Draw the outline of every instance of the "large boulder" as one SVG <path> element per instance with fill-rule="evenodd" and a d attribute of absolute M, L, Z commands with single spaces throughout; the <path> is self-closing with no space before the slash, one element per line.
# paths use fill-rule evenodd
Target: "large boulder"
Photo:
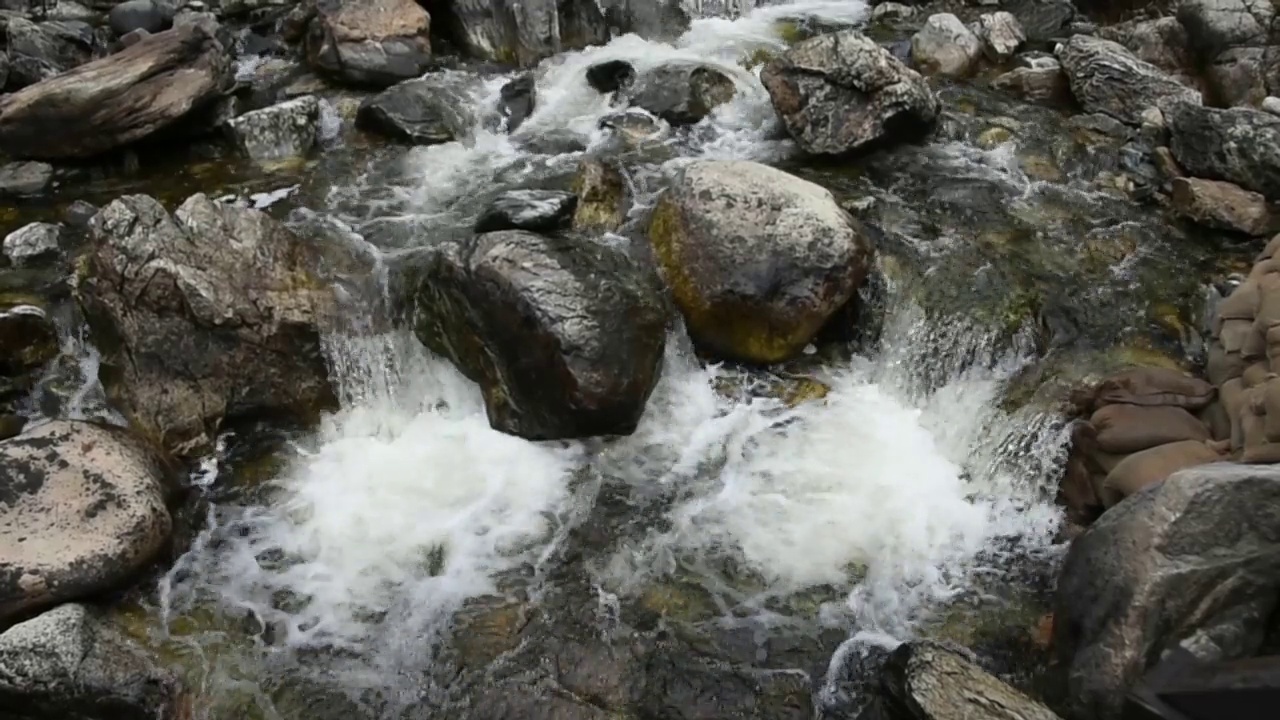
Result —
<path fill-rule="evenodd" d="M 1118 43 L 1084 35 L 1076 35 L 1058 48 L 1057 55 L 1068 77 L 1072 91 L 1080 104 L 1087 112 L 1101 112 L 1132 125 L 1141 125 L 1143 111 L 1152 105 L 1164 109 L 1176 103 L 1200 104 L 1201 98 L 1199 92 L 1180 83 L 1149 63 L 1140 60 Z"/>
<path fill-rule="evenodd" d="M 18 89 L 49 79 L 87 62 L 92 58 L 96 48 L 92 26 L 82 22 L 49 21 L 37 23 L 21 18 L 9 18 L 5 28 L 7 53 L 10 66 L 6 83 L 10 89 Z"/>
<path fill-rule="evenodd" d="M 458 38 L 469 53 L 479 58 L 531 67 L 543 59 L 564 51 L 606 43 L 610 32 L 600 5 L 594 0 L 522 0 L 518 3 L 507 0 L 454 0 L 450 4 L 450 20 L 453 26 L 452 35 Z"/>
<path fill-rule="evenodd" d="M 925 80 L 873 41 L 854 30 L 819 36 L 800 43 L 764 66 L 760 77 L 788 131 L 800 147 L 809 153 L 835 155 L 853 152 L 892 142 L 915 139 L 933 128 L 939 114 L 940 104 Z"/>
<path fill-rule="evenodd" d="M 1098 37 L 1121 44 L 1141 60 L 1157 67 L 1176 79 L 1185 82 L 1187 73 L 1194 71 L 1195 64 L 1186 31 L 1177 19 L 1170 17 L 1127 22 L 1098 28 Z"/>
<path fill-rule="evenodd" d="M 214 202 L 202 194 L 190 197 L 171 217 L 157 201 L 147 196 L 125 196 L 105 206 L 91 222 L 92 250 L 85 268 L 78 274 L 76 291 L 98 345 L 104 352 L 102 378 L 113 398 L 139 431 L 158 446 L 183 458 L 206 454 L 224 420 L 273 414 L 308 420 L 335 402 L 321 348 L 321 334 L 327 329 L 336 298 L 324 272 L 341 272 L 342 256 L 329 257 L 320 241 L 305 241 L 260 211 Z"/>
<path fill-rule="evenodd" d="M 61 226 L 50 223 L 37 222 L 26 225 L 4 237 L 2 248 L 3 253 L 13 266 L 18 267 L 34 264 L 57 257 L 60 252 L 62 230 Z"/>
<path fill-rule="evenodd" d="M 87 606 L 68 603 L 0 632 L 0 704 L 6 716 L 20 720 L 28 718 L 62 718 L 80 720 L 167 720 L 190 716 L 190 701 L 175 674 L 162 668 L 157 659 L 129 640 Z"/>
<path fill-rule="evenodd" d="M 915 65 L 930 74 L 952 77 L 962 77 L 974 70 L 983 53 L 983 43 L 976 34 L 953 14 L 943 13 L 930 16 L 922 28 L 911 39 L 911 57 Z"/>
<path fill-rule="evenodd" d="M 1280 198 L 1280 118 L 1261 111 L 1243 108 L 1223 110 L 1190 105 L 1179 105 L 1164 114 L 1170 131 L 1170 147 L 1179 164 L 1190 176 L 1227 181 L 1272 198 Z"/>
<path fill-rule="evenodd" d="M 472 94 L 477 86 L 476 78 L 462 73 L 446 72 L 432 74 L 422 78 L 402 82 L 364 100 L 360 105 L 356 115 L 356 126 L 365 131 L 380 134 L 409 144 L 422 145 L 442 143 L 466 137 L 477 122 L 470 109 L 473 101 Z"/>
<path fill-rule="evenodd" d="M 50 164 L 39 162 L 14 162 L 0 165 L 0 198 L 22 198 L 38 196 L 48 191 L 54 184 L 54 168 Z"/>
<path fill-rule="evenodd" d="M 304 157 L 316 143 L 320 112 L 319 101 L 313 96 L 304 96 L 282 103 L 250 112 L 227 121 L 227 130 L 243 153 L 256 161 L 273 161 L 291 158 Z"/>
<path fill-rule="evenodd" d="M 305 39 L 306 56 L 310 65 L 318 71 L 343 82 L 363 86 L 386 87 L 407 79 L 418 77 L 427 69 L 431 58 L 430 31 L 430 16 L 424 8 L 413 0 L 317 0 L 315 17 L 311 21 Z"/>
<path fill-rule="evenodd" d="M 873 253 L 872 245 L 859 223 L 838 206 L 829 190 L 776 169 L 752 162 L 700 161 L 688 165 L 656 204 L 648 235 L 666 280 L 696 344 L 722 358 L 769 364 L 787 359 L 802 351 L 834 312 L 846 304 L 864 280 Z"/>
<path fill-rule="evenodd" d="M 1243 189 L 1231 183 L 1197 178 L 1175 178 L 1172 182 L 1172 206 L 1178 214 L 1199 224 L 1213 229 L 1237 232 L 1253 236 L 1260 236 L 1268 233 L 1272 225 L 1268 203 L 1261 194 Z"/>
<path fill-rule="evenodd" d="M 736 92 L 736 86 L 731 78 L 713 67 L 689 63 L 669 63 L 654 68 L 640 75 L 626 93 L 629 105 L 640 108 L 674 125 L 698 123 L 718 106 L 731 100 Z"/>
<path fill-rule="evenodd" d="M 1047 103 L 1064 103 L 1072 99 L 1069 82 L 1060 64 L 1056 59 L 1047 56 L 1028 60 L 1021 66 L 992 79 L 992 87 L 1031 101 Z"/>
<path fill-rule="evenodd" d="M 1192 46 L 1200 57 L 1210 60 L 1228 48 L 1261 45 L 1265 43 L 1270 29 L 1274 13 L 1270 3 L 1253 0 L 1181 0 L 1177 5 L 1177 18 L 1185 28 Z"/>
<path fill-rule="evenodd" d="M 1205 661 L 1242 658 L 1257 651 L 1280 594 L 1280 468 L 1215 463 L 1183 471 L 1111 508 L 1072 544 L 1060 575 L 1055 606 L 1054 647 L 1068 671 L 1068 697 L 1073 719 L 1116 720 L 1120 715 L 1124 694 L 1163 653 L 1179 645 Z"/>
<path fill-rule="evenodd" d="M 399 292 L 416 300 L 414 327 L 422 343 L 447 358 L 481 386 L 492 427 L 530 440 L 630 434 L 636 427 L 659 374 L 667 330 L 667 316 L 655 281 L 620 249 L 600 242 L 536 235 L 522 230 L 479 234 L 461 241 L 445 242 L 425 250 L 399 273 Z"/>
<path fill-rule="evenodd" d="M 632 33 L 648 39 L 673 41 L 689 29 L 691 18 L 682 0 L 601 0 L 600 5 L 603 9 L 605 25 L 618 35 Z"/>
<path fill-rule="evenodd" d="M 229 58 L 223 46 L 203 28 L 194 24 L 153 35 L 120 52 L 88 64 L 0 99 L 0 151 L 22 158 L 49 159 L 86 158 L 138 141 L 213 105 L 234 83 Z"/>
<path fill-rule="evenodd" d="M 162 470 L 151 453 L 122 430 L 84 422 L 54 421 L 30 429 L 24 434 L 0 443 L 0 625 L 19 614 L 116 589 L 157 556 L 168 540 L 172 524 L 164 502 Z"/>

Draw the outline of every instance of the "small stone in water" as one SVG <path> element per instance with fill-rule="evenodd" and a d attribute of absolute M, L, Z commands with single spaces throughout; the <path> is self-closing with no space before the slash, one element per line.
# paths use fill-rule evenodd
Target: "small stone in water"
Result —
<path fill-rule="evenodd" d="M 607 94 L 621 89 L 631 84 L 635 77 L 635 70 L 631 64 L 622 60 L 613 60 L 596 64 L 588 68 L 586 72 L 586 80 L 591 87 L 602 94 Z"/>
<path fill-rule="evenodd" d="M 26 197 L 39 195 L 49 190 L 54 178 L 54 170 L 52 166 L 46 163 L 38 162 L 15 162 L 0 166 L 0 197 Z"/>
<path fill-rule="evenodd" d="M 21 267 L 42 260 L 57 256 L 59 251 L 60 226 L 48 223 L 32 223 L 9 234 L 3 241 L 3 253 L 15 267 Z"/>

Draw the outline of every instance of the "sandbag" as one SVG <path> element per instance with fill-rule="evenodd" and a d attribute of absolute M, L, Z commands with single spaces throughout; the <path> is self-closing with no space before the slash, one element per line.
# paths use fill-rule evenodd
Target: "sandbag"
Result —
<path fill-rule="evenodd" d="M 1229 450 L 1231 434 L 1231 420 L 1220 397 L 1198 413 L 1197 417 L 1209 430 L 1211 438 L 1216 441 L 1227 441 Z"/>
<path fill-rule="evenodd" d="M 1218 338 L 1227 353 L 1241 353 L 1249 335 L 1255 331 L 1255 321 L 1240 319 L 1222 320 Z"/>
<path fill-rule="evenodd" d="M 1233 379 L 1226 382 L 1221 386 L 1220 393 L 1221 400 L 1231 425 L 1231 450 L 1239 450 L 1244 446 L 1242 421 L 1244 414 L 1249 411 L 1246 405 L 1245 393 L 1241 379 Z"/>
<path fill-rule="evenodd" d="M 1265 435 L 1267 442 L 1280 442 L 1280 378 L 1273 377 L 1261 387 Z"/>
<path fill-rule="evenodd" d="M 1228 380 L 1241 377 L 1245 368 L 1245 364 L 1240 352 L 1227 353 L 1220 342 L 1215 341 L 1209 347 L 1206 370 L 1209 382 L 1216 386 L 1220 386 Z M 1280 333 L 1278 331 L 1276 351 L 1280 355 Z M 1270 354 L 1270 345 L 1267 350 Z"/>
<path fill-rule="evenodd" d="M 1273 327 L 1268 330 L 1266 335 L 1268 364 L 1274 368 L 1278 367 L 1277 362 L 1280 358 L 1280 327 Z"/>
<path fill-rule="evenodd" d="M 1127 497 L 1164 480 L 1179 470 L 1221 460 L 1222 456 L 1203 441 L 1180 441 L 1151 448 L 1129 456 L 1112 471 L 1105 480 L 1102 499 L 1106 507 L 1111 507 Z"/>
<path fill-rule="evenodd" d="M 1197 411 L 1208 405 L 1215 397 L 1215 388 L 1207 382 L 1185 374 L 1179 371 L 1165 368 L 1141 367 L 1127 370 L 1110 377 L 1099 384 L 1095 397 L 1095 409 L 1111 404 L 1128 404 L 1150 406 L 1174 406 Z"/>
<path fill-rule="evenodd" d="M 1260 253 L 1255 257 L 1255 263 L 1260 263 L 1275 256 L 1280 250 L 1280 234 L 1278 234 L 1271 239 Z"/>
<path fill-rule="evenodd" d="M 1243 462 L 1254 464 L 1267 464 L 1280 462 L 1280 443 L 1270 441 L 1267 435 L 1264 393 L 1262 387 L 1246 393 L 1246 402 L 1249 406 L 1242 413 L 1242 431 L 1244 440 L 1241 458 Z"/>
<path fill-rule="evenodd" d="M 1206 441 L 1210 439 L 1208 428 L 1188 411 L 1180 407 L 1168 406 L 1146 406 L 1123 404 L 1113 404 L 1102 407 L 1091 416 L 1090 423 L 1096 428 L 1098 446 L 1104 452 L 1116 454 L 1130 454 L 1160 445 L 1186 440 Z"/>
<path fill-rule="evenodd" d="M 1262 276 L 1257 280 L 1259 299 L 1255 320 L 1259 328 L 1265 332 L 1268 328 L 1280 325 L 1280 273 L 1269 273 Z"/>
<path fill-rule="evenodd" d="M 1255 280 L 1246 280 L 1218 304 L 1217 315 L 1221 320 L 1238 319 L 1253 320 L 1256 316 L 1259 301 L 1258 284 Z"/>
<path fill-rule="evenodd" d="M 1274 376 L 1266 362 L 1254 362 L 1246 366 L 1241 378 L 1243 386 L 1246 390 L 1261 386 Z"/>

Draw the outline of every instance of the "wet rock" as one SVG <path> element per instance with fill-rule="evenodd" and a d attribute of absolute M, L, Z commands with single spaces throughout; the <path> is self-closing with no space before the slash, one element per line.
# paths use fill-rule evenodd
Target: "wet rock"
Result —
<path fill-rule="evenodd" d="M 460 39 L 467 52 L 476 57 L 504 63 L 513 63 L 528 67 L 560 52 L 604 43 L 609 39 L 609 33 L 601 7 L 593 0 L 524 0 L 516 4 L 499 0 L 455 0 L 450 4 L 453 35 Z"/>
<path fill-rule="evenodd" d="M 129 144 L 153 134 L 213 105 L 233 83 L 229 58 L 220 43 L 200 27 L 182 27 L 149 37 L 132 47 L 0 99 L 0 150 L 18 158 L 43 159 L 85 158 Z"/>
<path fill-rule="evenodd" d="M 1273 96 L 1267 96 L 1261 104 L 1261 109 L 1273 115 L 1280 116 L 1280 98 Z"/>
<path fill-rule="evenodd" d="M 7 85 L 10 69 L 10 62 L 7 53 L 0 52 L 0 89 L 3 89 Z"/>
<path fill-rule="evenodd" d="M 611 232 L 617 231 L 626 219 L 629 195 L 626 180 L 616 166 L 603 160 L 588 158 L 581 161 L 572 189 L 578 199 L 572 222 L 574 228 L 582 231 Z"/>
<path fill-rule="evenodd" d="M 577 196 L 570 192 L 547 190 L 518 190 L 503 193 L 494 199 L 480 214 L 474 228 L 477 234 L 505 230 L 526 230 L 532 232 L 549 233 L 566 228 L 570 225 L 577 203 Z"/>
<path fill-rule="evenodd" d="M 959 647 L 935 642 L 922 641 L 901 644 L 890 656 L 882 674 L 880 691 L 870 708 L 859 716 L 859 720 L 966 720 L 970 718 L 989 720 L 1060 720 L 1052 711 L 984 671 L 971 653 Z"/>
<path fill-rule="evenodd" d="M 1068 36 L 1067 30 L 1076 16 L 1076 9 L 1070 0 L 1006 0 L 1001 3 L 1003 9 L 1013 14 L 1022 26 L 1028 41 L 1040 43 L 1059 39 Z"/>
<path fill-rule="evenodd" d="M 60 344 L 59 336 L 56 328 L 43 309 L 31 305 L 17 305 L 0 312 L 0 377 L 13 378 L 38 370 L 58 356 Z M 18 382 L 20 388 L 27 382 Z"/>
<path fill-rule="evenodd" d="M 1068 77 L 1073 94 L 1084 109 L 1090 112 L 1103 112 L 1129 124 L 1138 125 L 1141 121 L 1140 113 L 1149 106 L 1164 107 L 1173 103 L 1200 104 L 1200 93 L 1171 78 L 1154 66 L 1138 59 L 1118 43 L 1078 34 L 1059 48 L 1057 55 Z"/>
<path fill-rule="evenodd" d="M 431 18 L 423 7 L 412 0 L 317 0 L 315 17 L 311 20 L 305 39 L 307 61 L 316 70 L 342 82 L 363 86 L 386 87 L 407 79 L 419 77 L 427 69 L 431 54 L 429 35 Z"/>
<path fill-rule="evenodd" d="M 673 63 L 655 68 L 641 75 L 627 92 L 627 102 L 632 106 L 643 109 L 674 125 L 698 123 L 718 106 L 731 100 L 736 92 L 736 87 L 732 79 L 715 68 L 687 63 Z"/>
<path fill-rule="evenodd" d="M 911 39 L 911 55 L 913 63 L 925 73 L 954 77 L 964 77 L 974 69 L 983 52 L 982 42 L 970 29 L 953 14 L 945 13 L 931 16 L 920 30 Z"/>
<path fill-rule="evenodd" d="M 589 85 L 598 92 L 606 94 L 620 90 L 630 85 L 635 79 L 635 69 L 629 62 L 622 60 L 613 60 L 594 64 L 586 70 L 586 79 Z"/>
<path fill-rule="evenodd" d="M 500 90 L 498 111 L 503 120 L 506 132 L 514 132 L 533 113 L 536 103 L 536 94 L 535 79 L 532 73 L 526 73 L 504 85 Z"/>
<path fill-rule="evenodd" d="M 468 136 L 476 120 L 470 113 L 473 78 L 461 74 L 442 73 L 400 83 L 364 100 L 356 113 L 357 128 L 416 145 L 426 145 L 447 142 Z"/>
<path fill-rule="evenodd" d="M 1243 233 L 1252 236 L 1263 236 L 1271 230 L 1270 212 L 1265 197 L 1226 182 L 1184 177 L 1175 179 L 1172 184 L 1172 200 L 1174 209 L 1179 215 L 1209 228 Z"/>
<path fill-rule="evenodd" d="M 918 138 L 934 126 L 940 110 L 939 102 L 925 80 L 874 42 L 857 32 L 849 31 L 821 36 L 802 42 L 766 65 L 761 74 L 761 79 L 790 134 L 806 153 L 836 155 L 869 149 L 875 146 Z"/>
<path fill-rule="evenodd" d="M 54 224 L 38 222 L 22 227 L 5 237 L 3 243 L 3 252 L 13 266 L 20 267 L 56 258 L 60 251 L 61 227 Z"/>
<path fill-rule="evenodd" d="M 1213 58 L 1228 48 L 1264 44 L 1273 13 L 1269 5 L 1251 0 L 1185 0 L 1177 5 L 1177 19 L 1184 26 L 1193 47 L 1204 59 Z"/>
<path fill-rule="evenodd" d="M 1180 645 L 1202 660 L 1225 660 L 1251 655 L 1262 641 L 1262 630 L 1280 598 L 1280 524 L 1274 511 L 1280 501 L 1280 468 L 1215 463 L 1177 473 L 1158 486 L 1130 498 L 1108 511 L 1072 544 L 1061 572 L 1055 605 L 1054 647 L 1060 661 L 1068 668 L 1068 698 L 1072 717 L 1112 720 L 1119 718 L 1124 692 L 1165 652 Z"/>
<path fill-rule="evenodd" d="M 603 116 L 598 123 L 598 127 L 609 132 L 621 150 L 633 150 L 656 145 L 671 135 L 671 125 L 643 109 L 631 108 L 624 111 Z"/>
<path fill-rule="evenodd" d="M 918 9 L 905 4 L 894 2 L 884 2 L 874 6 L 872 13 L 872 22 L 881 22 L 891 20 L 903 19 L 913 17 Z"/>
<path fill-rule="evenodd" d="M 160 665 L 159 660 L 123 636 L 85 605 L 66 604 L 14 626 L 0 634 L 0 705 L 17 718 L 75 718 L 79 720 L 160 720 L 189 717 L 190 707 L 179 680 Z"/>
<path fill-rule="evenodd" d="M 304 157 L 316 143 L 319 119 L 319 102 L 313 95 L 299 98 L 244 114 L 227 122 L 227 128 L 235 143 L 248 157 L 258 161 L 270 161 L 296 157 Z"/>
<path fill-rule="evenodd" d="M 1181 166 L 1192 176 L 1228 181 L 1271 198 L 1280 197 L 1280 118 L 1257 110 L 1241 108 L 1222 110 L 1184 104 L 1164 111 L 1171 135 L 1170 147 Z"/>
<path fill-rule="evenodd" d="M 1004 11 L 982 15 L 979 20 L 977 34 L 982 43 L 983 50 L 987 57 L 994 62 L 1005 62 L 1013 56 L 1026 39 L 1025 33 L 1015 17 L 1010 13 Z"/>
<path fill-rule="evenodd" d="M 307 420 L 334 401 L 319 340 L 332 315 L 335 301 L 331 284 L 319 272 L 336 273 L 353 267 L 351 256 L 332 252 L 320 242 L 304 240 L 260 211 L 214 202 L 202 194 L 190 197 L 171 217 L 155 199 L 135 194 L 109 203 L 91 222 L 93 248 L 87 267 L 76 279 L 76 292 L 98 346 L 104 350 L 103 380 L 125 416 L 153 444 L 183 458 L 207 453 L 223 421 L 269 415 Z"/>
<path fill-rule="evenodd" d="M 92 217 L 97 214 L 98 208 L 89 202 L 82 200 L 76 200 L 69 205 L 64 212 L 63 217 L 67 226 L 78 230 L 87 230 Z"/>
<path fill-rule="evenodd" d="M 1138 59 L 1156 66 L 1176 79 L 1190 85 L 1186 74 L 1194 69 L 1195 63 L 1186 32 L 1181 23 L 1171 16 L 1152 20 L 1133 21 L 1099 28 L 1098 37 L 1119 43 L 1131 52 Z"/>
<path fill-rule="evenodd" d="M 691 19 L 684 3 L 679 0 L 603 0 L 600 4 L 604 11 L 604 20 L 606 28 L 612 29 L 614 36 L 633 33 L 647 39 L 669 41 L 677 38 L 690 28 Z"/>
<path fill-rule="evenodd" d="M 1224 106 L 1259 106 L 1267 94 L 1267 85 L 1263 70 L 1264 54 L 1263 48 L 1232 48 L 1223 52 L 1204 69 L 1208 91 L 1214 103 Z"/>
<path fill-rule="evenodd" d="M 20 198 L 37 196 L 45 193 L 52 188 L 54 179 L 54 168 L 47 163 L 35 162 L 16 162 L 0 165 L 0 198 Z"/>
<path fill-rule="evenodd" d="M 992 82 L 992 87 L 997 89 L 1031 101 L 1049 103 L 1061 103 L 1071 99 L 1071 92 L 1068 80 L 1059 63 L 1054 59 L 1051 63 L 1040 63 L 1035 67 L 1020 67 L 996 77 Z"/>
<path fill-rule="evenodd" d="M 1073 127 L 1092 132 L 1105 136 L 1124 140 L 1132 136 L 1133 132 L 1130 127 L 1108 115 L 1100 113 L 1072 116 L 1068 122 Z"/>
<path fill-rule="evenodd" d="M 446 357 L 481 386 L 492 427 L 530 440 L 630 434 L 635 428 L 658 377 L 665 343 L 667 318 L 655 283 L 620 249 L 598 242 L 505 231 L 478 235 L 426 249 L 397 281 L 416 302 L 414 325 L 418 338 L 431 350 Z"/>
<path fill-rule="evenodd" d="M 138 30 L 142 30 L 148 33 L 157 33 L 172 27 L 174 15 L 174 9 L 170 4 L 156 0 L 127 0 L 112 8 L 108 16 L 108 25 L 117 36 L 123 36 Z"/>
<path fill-rule="evenodd" d="M 70 600 L 90 597 L 121 586 L 158 554 L 168 540 L 171 522 L 163 499 L 163 472 L 148 451 L 121 430 L 79 421 L 52 421 L 28 430 L 25 434 L 0 443 L 0 472 L 4 479 L 0 512 L 0 592 L 0 623 L 19 614 Z"/>
<path fill-rule="evenodd" d="M 136 44 L 147 37 L 151 35 L 147 30 L 139 28 L 132 31 L 124 35 L 120 39 L 120 43 L 122 47 L 127 48 Z"/>
<path fill-rule="evenodd" d="M 847 302 L 865 278 L 874 248 L 860 225 L 838 205 L 828 190 L 773 168 L 749 162 L 698 161 L 688 166 L 657 203 L 649 229 L 649 238 L 664 275 L 695 343 L 721 358 L 772 364 L 794 356 L 803 350 L 829 317 Z"/>
<path fill-rule="evenodd" d="M 10 89 L 22 88 L 49 79 L 88 62 L 93 56 L 95 44 L 92 27 L 86 23 L 70 21 L 51 21 L 36 23 L 20 18 L 10 18 L 7 25 L 7 47 L 10 66 L 7 83 Z"/>

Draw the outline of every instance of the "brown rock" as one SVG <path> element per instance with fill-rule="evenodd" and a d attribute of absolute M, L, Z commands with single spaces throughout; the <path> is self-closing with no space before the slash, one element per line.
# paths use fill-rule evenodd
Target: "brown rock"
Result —
<path fill-rule="evenodd" d="M 1179 215 L 1212 229 L 1233 231 L 1255 236 L 1267 234 L 1271 226 L 1269 210 L 1264 196 L 1227 182 L 1194 178 L 1178 178 L 1173 181 L 1173 207 Z"/>
<path fill-rule="evenodd" d="M 313 67 L 338 79 L 352 84 L 386 87 L 401 81 L 418 77 L 427 69 L 431 52 L 429 36 L 430 16 L 424 8 L 412 0 L 320 0 L 316 5 L 317 12 L 309 27 L 305 43 L 308 60 Z"/>

